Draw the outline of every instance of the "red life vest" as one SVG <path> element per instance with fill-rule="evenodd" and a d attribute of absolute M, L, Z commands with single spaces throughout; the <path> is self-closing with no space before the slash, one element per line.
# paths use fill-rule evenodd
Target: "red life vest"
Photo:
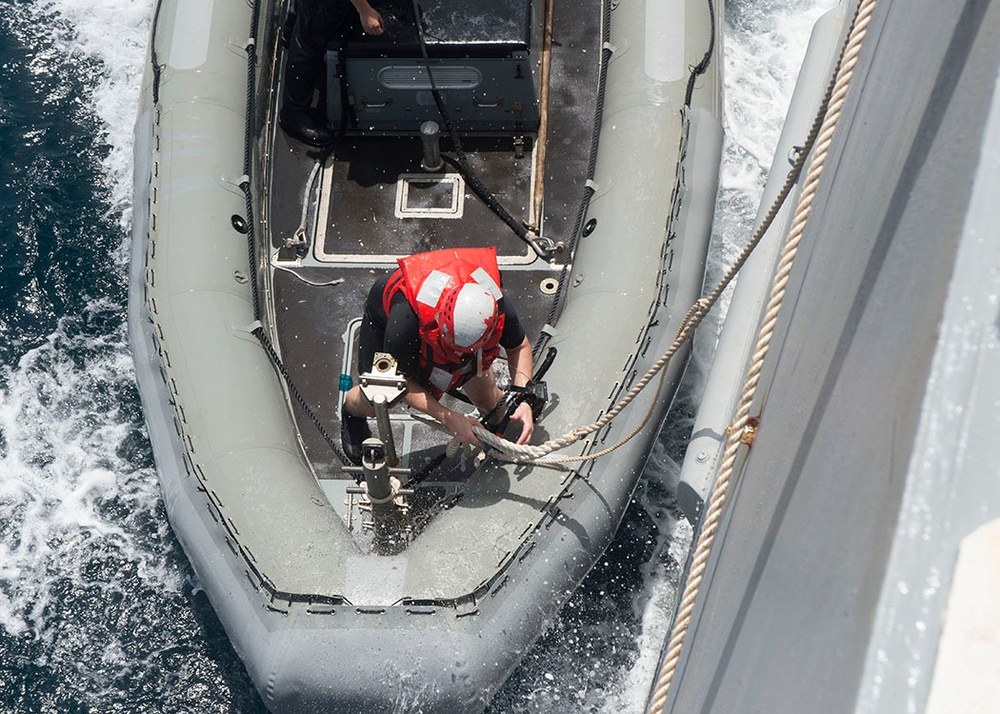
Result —
<path fill-rule="evenodd" d="M 500 272 L 497 264 L 495 247 L 446 249 L 421 253 L 398 259 L 400 267 L 389 279 L 383 294 L 383 308 L 388 316 L 395 293 L 402 292 L 418 318 L 421 347 L 419 355 L 419 367 L 425 383 L 437 399 L 444 393 L 460 386 L 473 377 L 484 372 L 499 354 L 499 344 L 504 324 L 504 314 L 499 314 L 492 334 L 478 350 L 471 353 L 459 351 L 444 340 L 438 317 L 443 307 L 444 298 L 450 290 L 468 284 L 478 284 L 491 293 L 497 302 L 502 297 Z"/>

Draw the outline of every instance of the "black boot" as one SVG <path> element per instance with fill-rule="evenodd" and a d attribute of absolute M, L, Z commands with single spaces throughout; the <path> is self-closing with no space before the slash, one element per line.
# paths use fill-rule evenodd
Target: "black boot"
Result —
<path fill-rule="evenodd" d="M 282 96 L 282 103 L 278 120 L 281 127 L 288 136 L 311 146 L 318 147 L 328 146 L 336 137 L 319 110 L 312 107 L 313 93 L 316 87 L 318 78 L 324 66 L 305 61 L 294 61 L 290 57 L 285 69 Z"/>
<path fill-rule="evenodd" d="M 362 460 L 362 445 L 365 439 L 370 438 L 372 434 L 367 418 L 355 416 L 348 413 L 345 404 L 341 411 L 341 429 L 342 447 L 347 458 L 355 465 L 360 465 Z"/>

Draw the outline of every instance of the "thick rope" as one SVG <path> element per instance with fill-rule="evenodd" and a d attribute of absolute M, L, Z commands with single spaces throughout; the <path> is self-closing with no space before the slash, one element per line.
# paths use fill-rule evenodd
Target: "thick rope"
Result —
<path fill-rule="evenodd" d="M 665 381 L 665 367 L 685 343 L 692 338 L 695 331 L 735 278 L 770 227 L 798 179 L 820 130 L 823 111 L 833 90 L 832 81 L 802 149 L 797 154 L 796 160 L 775 200 L 754 234 L 724 275 L 709 294 L 696 302 L 684 317 L 672 343 L 668 349 L 625 396 L 597 421 L 585 426 L 580 426 L 561 436 L 539 445 L 517 445 L 483 429 L 475 428 L 476 435 L 495 449 L 495 455 L 508 461 L 553 464 L 594 460 L 608 454 L 625 444 L 642 430 L 651 416 Z M 600 451 L 585 455 L 556 457 L 549 459 L 541 458 L 552 452 L 566 447 L 602 428 L 619 414 L 662 371 L 656 394 L 639 425 L 615 444 Z"/>
<path fill-rule="evenodd" d="M 750 420 L 750 410 L 786 290 L 790 273 L 804 229 L 810 215 L 817 188 L 857 61 L 875 6 L 875 0 L 861 0 L 852 21 L 851 29 L 839 60 L 833 91 L 828 103 L 819 137 L 789 234 L 783 247 L 766 311 L 734 421 L 727 430 L 728 440 L 719 474 L 710 497 L 710 504 L 704 519 L 667 650 L 656 683 L 648 714 L 661 714 L 677 667 L 703 577 L 733 476 L 743 433 Z"/>
<path fill-rule="evenodd" d="M 566 447 L 605 426 L 639 395 L 658 373 L 663 372 L 657 385 L 656 398 L 662 390 L 666 373 L 664 369 L 684 344 L 693 337 L 694 332 L 720 298 L 764 236 L 800 175 L 808 149 L 815 139 L 819 124 L 817 120 L 804 149 L 799 154 L 771 208 L 753 236 L 744 247 L 741 253 L 709 294 L 699 300 L 688 310 L 669 348 L 650 368 L 627 394 L 596 422 L 578 427 L 563 435 L 539 445 L 517 445 L 482 429 L 475 429 L 476 434 L 508 461 L 544 463 L 549 464 L 594 460 L 619 448 L 640 432 L 649 420 L 657 401 L 655 396 L 640 424 L 615 444 L 598 452 L 585 455 L 556 457 L 549 459 L 541 458 L 552 452 Z"/>

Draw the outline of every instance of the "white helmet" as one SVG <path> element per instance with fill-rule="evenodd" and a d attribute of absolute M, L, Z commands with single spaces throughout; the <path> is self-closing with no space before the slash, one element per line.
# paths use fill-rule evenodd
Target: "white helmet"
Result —
<path fill-rule="evenodd" d="M 483 347 L 493 336 L 497 326 L 498 308 L 496 300 L 489 291 L 477 283 L 467 283 L 449 291 L 438 314 L 438 323 L 441 328 L 442 339 L 448 346 L 461 352 L 471 353 Z"/>

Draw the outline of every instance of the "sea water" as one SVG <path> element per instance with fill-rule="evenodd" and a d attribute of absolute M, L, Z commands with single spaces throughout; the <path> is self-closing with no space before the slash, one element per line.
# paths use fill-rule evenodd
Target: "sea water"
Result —
<path fill-rule="evenodd" d="M 149 0 L 0 0 L 0 499 L 0 712 L 264 712 L 264 707 L 168 527 L 142 418 L 126 336 L 126 282 L 131 212 L 132 129 L 153 6 Z M 678 514 L 674 494 L 678 468 L 722 308 L 700 334 L 691 369 L 632 504 L 611 547 L 491 704 L 491 714 L 522 712 L 641 712 L 666 634 L 692 532 Z M 710 274 L 717 278 L 748 236 L 812 23 L 836 0 L 728 0 L 726 8 L 725 155 Z"/>

